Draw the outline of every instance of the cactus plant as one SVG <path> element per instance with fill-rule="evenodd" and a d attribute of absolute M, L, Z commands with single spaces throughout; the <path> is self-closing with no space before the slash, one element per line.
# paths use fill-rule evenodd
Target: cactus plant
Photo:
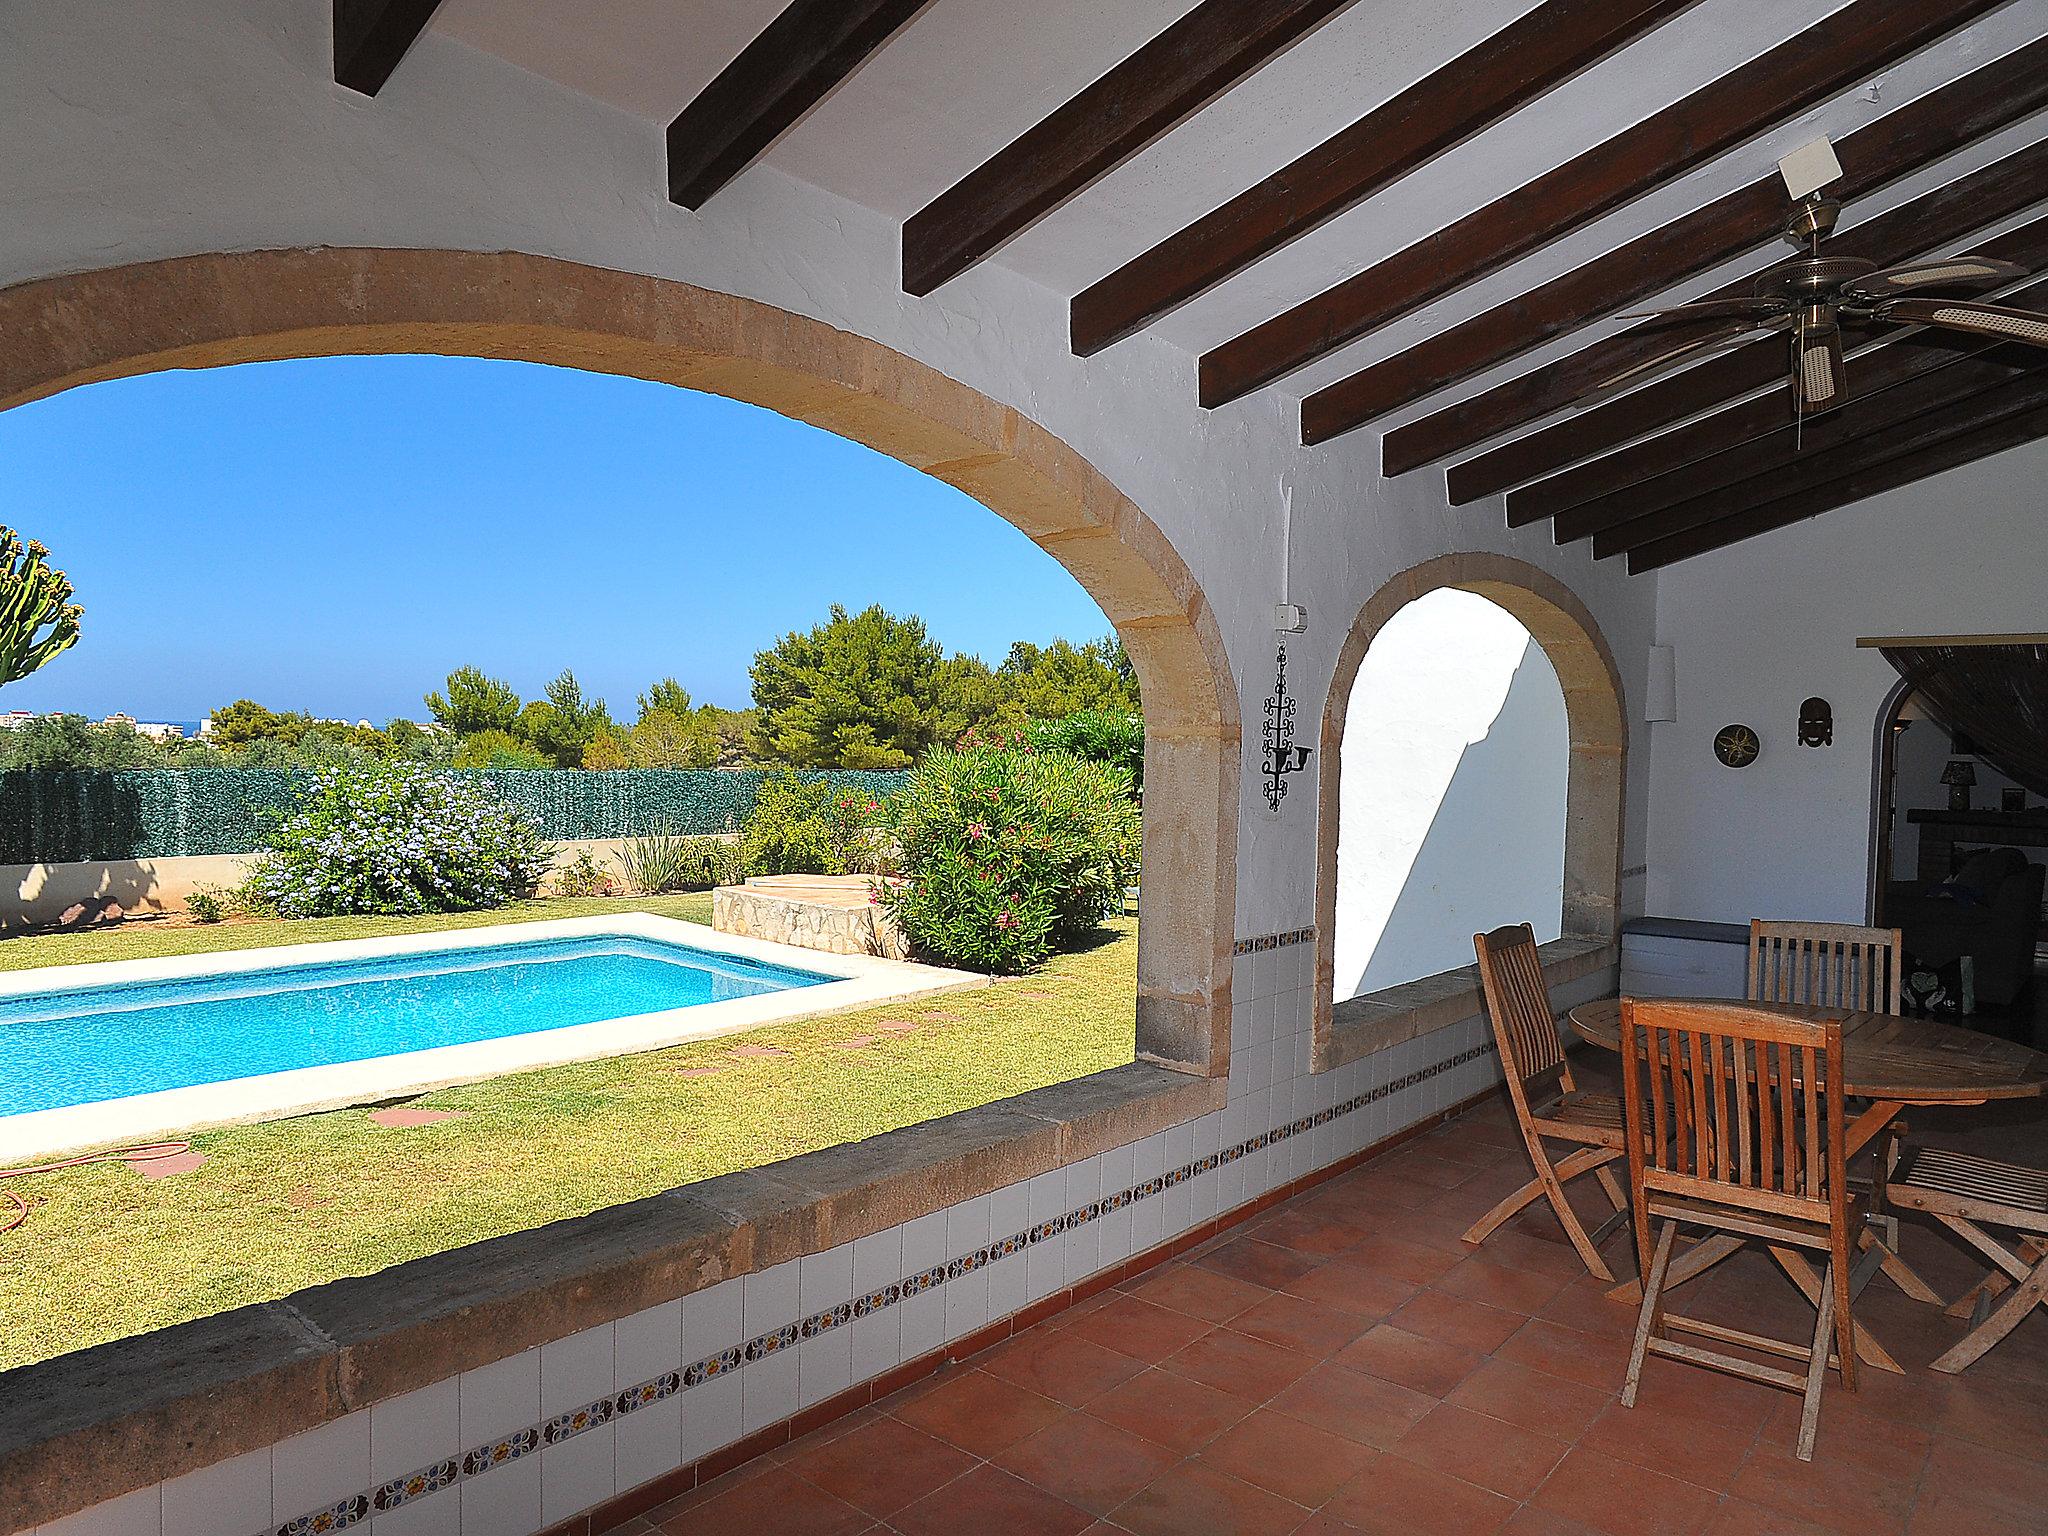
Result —
<path fill-rule="evenodd" d="M 66 575 L 47 564 L 48 550 L 38 541 L 23 542 L 14 530 L 0 525 L 0 687 L 29 675 L 77 641 L 82 607 L 69 601 L 73 589 Z"/>

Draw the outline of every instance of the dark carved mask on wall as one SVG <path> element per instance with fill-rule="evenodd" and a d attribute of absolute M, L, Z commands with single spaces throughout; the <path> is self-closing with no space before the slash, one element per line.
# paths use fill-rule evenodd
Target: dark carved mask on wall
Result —
<path fill-rule="evenodd" d="M 1801 705 L 1798 722 L 1798 738 L 1801 744 L 1815 748 L 1833 744 L 1833 723 L 1831 707 L 1825 699 L 1811 696 Z"/>

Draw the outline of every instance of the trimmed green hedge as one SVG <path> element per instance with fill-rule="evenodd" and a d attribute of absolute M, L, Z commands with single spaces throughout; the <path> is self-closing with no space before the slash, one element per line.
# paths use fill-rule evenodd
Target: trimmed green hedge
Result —
<path fill-rule="evenodd" d="M 0 864 L 153 858 L 247 852 L 257 847 L 268 818 L 293 804 L 313 769 L 187 769 L 82 772 L 23 770 L 0 773 Z M 662 830 L 695 836 L 737 830 L 751 809 L 763 770 L 487 770 L 461 770 L 486 780 L 497 794 L 532 813 L 549 839 L 609 838 Z M 879 796 L 896 793 L 907 777 L 905 773 L 841 771 L 818 776 Z"/>

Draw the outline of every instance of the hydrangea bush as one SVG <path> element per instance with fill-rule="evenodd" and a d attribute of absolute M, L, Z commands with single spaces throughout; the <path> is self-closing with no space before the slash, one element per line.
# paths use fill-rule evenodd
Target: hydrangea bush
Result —
<path fill-rule="evenodd" d="M 550 865 L 552 850 L 534 821 L 474 779 L 398 762 L 322 771 L 300 803 L 269 834 L 246 886 L 251 899 L 289 919 L 361 914 L 417 914 L 493 907 L 531 894 Z"/>
<path fill-rule="evenodd" d="M 877 887 L 876 899 L 893 916 L 917 951 L 943 962 L 991 972 L 1013 972 L 1033 966 L 1097 926 L 1121 905 L 1139 866 L 1140 819 L 1127 772 L 1063 752 L 1041 752 L 1014 740 L 966 740 L 958 749 L 931 753 L 914 772 L 897 802 L 893 822 L 904 874 L 903 882 Z"/>

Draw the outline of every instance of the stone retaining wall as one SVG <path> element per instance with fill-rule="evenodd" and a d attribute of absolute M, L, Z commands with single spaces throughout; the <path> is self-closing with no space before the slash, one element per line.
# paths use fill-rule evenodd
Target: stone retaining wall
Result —
<path fill-rule="evenodd" d="M 868 955 L 903 960 L 910 958 L 909 946 L 896 922 L 871 901 L 866 877 L 844 877 L 771 877 L 750 880 L 744 885 L 717 888 L 713 894 L 713 928 L 718 931 L 838 954 Z"/>

